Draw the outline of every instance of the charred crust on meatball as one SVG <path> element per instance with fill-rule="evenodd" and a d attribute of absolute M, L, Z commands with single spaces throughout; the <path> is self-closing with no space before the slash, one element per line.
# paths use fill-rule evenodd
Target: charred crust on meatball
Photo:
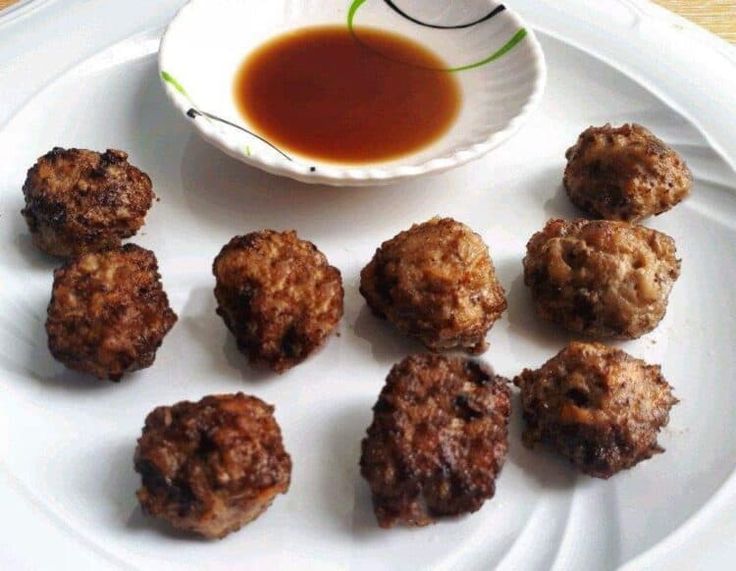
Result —
<path fill-rule="evenodd" d="M 123 239 L 133 236 L 141 227 L 154 198 L 151 181 L 148 175 L 128 163 L 128 156 L 124 151 L 109 149 L 101 154 L 90 150 L 56 147 L 38 160 L 28 172 L 23 188 L 25 206 L 21 212 L 25 219 L 37 247 L 48 254 L 67 257 L 119 247 Z"/>
<path fill-rule="evenodd" d="M 530 239 L 524 261 L 524 282 L 531 290 L 537 314 L 543 319 L 557 323 L 571 331 L 599 338 L 635 339 L 653 330 L 665 316 L 670 292 L 680 273 L 680 265 L 674 240 L 665 234 L 643 227 L 622 222 L 598 220 L 594 221 L 582 220 L 567 221 L 554 219 Z"/>
<path fill-rule="evenodd" d="M 215 296 L 218 303 L 217 312 L 235 337 L 239 348 L 252 363 L 265 365 L 280 373 L 300 363 L 323 344 L 328 336 L 334 331 L 343 314 L 343 286 L 340 271 L 329 264 L 326 258 L 313 243 L 299 239 L 294 231 L 284 232 L 266 230 L 235 237 L 220 251 L 213 264 L 213 272 L 216 278 Z"/>
<path fill-rule="evenodd" d="M 497 278 L 488 248 L 480 236 L 465 225 L 450 218 L 436 218 L 421 224 L 416 224 L 381 245 L 370 262 L 361 272 L 360 292 L 375 315 L 386 319 L 404 334 L 416 338 L 432 351 L 457 349 L 472 353 L 482 353 L 487 347 L 485 336 L 507 307 L 504 291 Z"/>
<path fill-rule="evenodd" d="M 495 492 L 495 481 L 504 463 L 508 445 L 507 433 L 510 410 L 510 392 L 505 380 L 495 376 L 478 363 L 464 359 L 430 354 L 408 357 L 393 367 L 373 409 L 374 417 L 363 442 L 360 463 L 361 474 L 370 485 L 375 513 L 380 526 L 387 529 L 399 523 L 409 526 L 423 526 L 434 522 L 437 517 L 476 512 Z"/>
<path fill-rule="evenodd" d="M 131 243 L 121 248 L 100 253 L 90 253 L 72 259 L 55 271 L 51 298 L 47 311 L 46 329 L 50 351 L 55 358 L 71 369 L 116 381 L 126 374 L 152 365 L 157 351 L 165 336 L 177 320 L 177 316 L 170 308 L 167 296 L 162 287 L 154 253 Z"/>
<path fill-rule="evenodd" d="M 290 484 L 291 460 L 283 445 L 280 427 L 273 416 L 274 408 L 257 398 L 240 394 L 208 396 L 195 403 L 186 401 L 170 406 L 157 407 L 148 415 L 134 457 L 135 470 L 142 476 L 142 487 L 136 492 L 144 513 L 164 520 L 176 528 L 210 538 L 221 538 L 237 530 L 257 517 L 269 507 L 276 496 L 287 492 Z"/>
<path fill-rule="evenodd" d="M 566 458 L 582 472 L 595 477 L 606 479 L 619 472 L 664 451 L 657 441 L 659 430 L 668 424 L 670 409 L 678 402 L 658 366 L 650 365 L 619 350 L 597 343 L 573 342 L 537 370 L 525 370 L 513 381 L 521 390 L 521 399 L 526 427 L 523 434 L 524 444 L 531 448 L 541 441 Z"/>
<path fill-rule="evenodd" d="M 602 127 L 590 127 L 581 134 L 576 144 L 567 151 L 566 157 L 568 161 L 564 176 L 564 186 L 571 201 L 579 208 L 594 217 L 634 222 L 646 217 L 660 214 L 672 208 L 690 194 L 693 180 L 691 172 L 679 154 L 641 125 L 628 124 L 615 128 L 608 124 Z"/>

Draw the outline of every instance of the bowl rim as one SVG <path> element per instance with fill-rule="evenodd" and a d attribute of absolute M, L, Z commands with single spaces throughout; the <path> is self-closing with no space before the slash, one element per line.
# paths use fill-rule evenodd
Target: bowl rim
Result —
<path fill-rule="evenodd" d="M 366 186 L 390 184 L 428 174 L 438 174 L 480 158 L 512 137 L 541 103 L 547 83 L 547 64 L 541 45 L 533 30 L 518 13 L 501 2 L 487 0 L 489 6 L 505 5 L 504 16 L 525 33 L 525 40 L 529 42 L 533 75 L 532 91 L 519 112 L 510 119 L 502 129 L 493 132 L 483 141 L 467 146 L 461 146 L 442 156 L 430 158 L 419 162 L 411 162 L 411 155 L 407 155 L 408 163 L 398 163 L 366 165 L 343 165 L 330 163 L 281 160 L 276 153 L 261 153 L 256 150 L 246 152 L 241 144 L 236 144 L 233 137 L 225 137 L 209 120 L 195 120 L 203 113 L 195 107 L 185 90 L 169 73 L 167 66 L 168 58 L 171 48 L 171 39 L 177 32 L 186 14 L 207 4 L 212 8 L 213 4 L 210 0 L 190 0 L 179 9 L 164 31 L 160 41 L 157 61 L 159 78 L 168 99 L 182 114 L 191 119 L 196 131 L 208 142 L 235 159 L 275 175 L 285 176 L 302 182 L 338 186 Z"/>

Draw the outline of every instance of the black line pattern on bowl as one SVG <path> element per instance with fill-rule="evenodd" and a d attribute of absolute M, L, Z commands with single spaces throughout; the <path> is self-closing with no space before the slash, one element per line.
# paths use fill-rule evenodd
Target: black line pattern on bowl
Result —
<path fill-rule="evenodd" d="M 400 8 L 396 4 L 393 0 L 383 0 L 387 5 L 399 15 L 412 22 L 425 27 L 444 30 L 463 29 L 469 28 L 475 26 L 491 19 L 502 12 L 507 8 L 502 4 L 493 9 L 489 14 L 475 21 L 469 23 L 456 25 L 444 25 L 432 24 L 420 21 L 405 12 Z"/>
<path fill-rule="evenodd" d="M 192 120 L 199 116 L 203 116 L 209 119 L 228 125 L 254 137 L 263 142 L 276 151 L 288 160 L 293 162 L 294 159 L 280 149 L 268 140 L 254 132 L 249 130 L 242 126 L 215 115 L 192 107 L 186 113 Z"/>

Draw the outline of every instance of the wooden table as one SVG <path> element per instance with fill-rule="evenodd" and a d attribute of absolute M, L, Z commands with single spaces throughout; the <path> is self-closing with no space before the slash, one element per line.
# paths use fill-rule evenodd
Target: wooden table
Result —
<path fill-rule="evenodd" d="M 653 0 L 657 3 L 695 22 L 719 35 L 730 42 L 736 43 L 736 0 Z"/>
<path fill-rule="evenodd" d="M 729 41 L 736 43 L 736 0 L 654 0 L 655 2 L 672 10 L 692 20 L 718 34 Z M 10 6 L 19 0 L 0 0 L 0 9 Z"/>

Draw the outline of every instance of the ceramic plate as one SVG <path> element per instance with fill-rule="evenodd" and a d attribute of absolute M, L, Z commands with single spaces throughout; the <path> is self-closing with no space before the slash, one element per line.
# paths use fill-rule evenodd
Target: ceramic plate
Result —
<path fill-rule="evenodd" d="M 29 14 L 50 1 L 51 0 L 19 0 L 1 11 L 0 12 L 0 23 L 4 24 Z"/>
<path fill-rule="evenodd" d="M 130 37 L 75 65 L 42 90 L 0 128 L 0 369 L 4 387 L 0 395 L 0 496 L 6 511 L 0 565 L 5 568 L 273 569 L 571 569 L 726 567 L 733 564 L 734 495 L 736 386 L 731 371 L 736 336 L 730 317 L 736 310 L 731 284 L 736 280 L 736 176 L 725 160 L 736 160 L 726 129 L 719 130 L 712 111 L 686 105 L 688 92 L 667 93 L 704 131 L 699 130 L 678 112 L 616 69 L 547 33 L 538 34 L 550 68 L 548 89 L 536 119 L 490 156 L 450 172 L 389 187 L 344 189 L 306 186 L 247 167 L 204 142 L 169 103 L 159 83 L 156 55 L 160 31 Z M 382 531 L 375 524 L 367 487 L 358 474 L 359 443 L 371 418 L 371 409 L 391 364 L 419 348 L 370 315 L 357 291 L 359 272 L 380 242 L 414 223 L 438 214 L 453 216 L 477 230 L 490 245 L 510 306 L 489 336 L 490 350 L 482 357 L 505 377 L 546 361 L 570 338 L 535 320 L 520 272 L 525 242 L 550 216 L 575 216 L 560 186 L 565 150 L 586 125 L 639 121 L 676 147 L 688 161 L 696 178 L 694 195 L 676 209 L 646 223 L 675 237 L 684 266 L 664 321 L 652 335 L 619 346 L 636 356 L 661 365 L 680 401 L 660 439 L 667 452 L 605 482 L 580 476 L 556 456 L 522 447 L 517 401 L 511 429 L 509 458 L 498 482 L 497 495 L 476 514 L 421 529 Z M 71 374 L 49 357 L 43 328 L 54 263 L 34 250 L 20 214 L 25 169 L 53 145 L 124 149 L 152 178 L 159 198 L 141 234 L 134 241 L 157 252 L 166 289 L 180 320 L 164 342 L 154 366 L 113 385 Z M 142 515 L 134 497 L 139 481 L 132 468 L 132 453 L 146 413 L 156 405 L 241 389 L 274 404 L 294 466 L 291 489 L 254 523 L 218 543 L 184 539 Z M 305 363 L 279 378 L 249 369 L 214 311 L 212 258 L 232 235 L 266 227 L 294 229 L 317 244 L 344 274 L 347 308 L 337 336 Z M 559 36 L 571 34 L 549 8 L 547 23 Z M 104 6 L 89 8 L 89 21 L 110 18 Z M 13 95 L 19 75 L 0 77 Z M 68 32 L 77 24 L 60 16 L 55 25 Z M 720 64 L 724 87 L 730 82 L 727 64 Z M 717 62 L 716 47 L 703 49 Z"/>

